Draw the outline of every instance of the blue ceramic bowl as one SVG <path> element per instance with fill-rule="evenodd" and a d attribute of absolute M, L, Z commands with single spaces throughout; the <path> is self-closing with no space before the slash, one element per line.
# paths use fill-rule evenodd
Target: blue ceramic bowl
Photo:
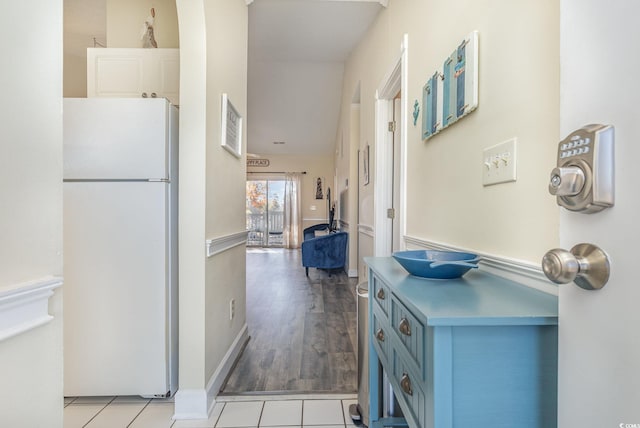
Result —
<path fill-rule="evenodd" d="M 393 253 L 392 257 L 399 263 L 412 275 L 425 278 L 444 279 L 448 279 L 459 278 L 472 268 L 478 268 L 477 263 L 480 259 L 476 254 L 450 251 L 422 250 L 413 250 L 411 251 L 401 251 Z"/>

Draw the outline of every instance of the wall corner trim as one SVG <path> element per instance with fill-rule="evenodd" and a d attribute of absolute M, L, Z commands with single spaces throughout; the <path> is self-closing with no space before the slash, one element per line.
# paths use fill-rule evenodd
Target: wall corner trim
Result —
<path fill-rule="evenodd" d="M 249 340 L 248 329 L 248 325 L 245 323 L 238 334 L 207 384 L 207 395 L 209 406 L 209 413 L 211 412 L 216 401 L 215 399 L 219 393 L 241 353 Z"/>
<path fill-rule="evenodd" d="M 558 287 L 547 279 L 542 271 L 541 267 L 529 262 L 488 254 L 484 254 L 474 250 L 456 247 L 445 244 L 409 236 L 405 236 L 404 238 L 407 249 L 428 249 L 448 251 L 458 251 L 476 253 L 483 259 L 479 263 L 479 269 L 495 275 L 500 276 L 537 290 L 557 296 L 558 294 Z"/>
<path fill-rule="evenodd" d="M 20 334 L 47 323 L 53 319 L 48 310 L 48 300 L 54 294 L 54 290 L 64 284 L 61 277 L 48 276 L 35 280 L 13 285 L 0 289 L 0 341 Z"/>
<path fill-rule="evenodd" d="M 228 376 L 232 368 L 249 339 L 248 332 L 248 325 L 245 323 L 238 334 L 204 389 L 179 389 L 175 396 L 175 411 L 173 419 L 178 420 L 208 419 L 216 402 L 215 399 Z"/>
<path fill-rule="evenodd" d="M 364 224 L 358 224 L 358 232 L 361 234 L 368 236 L 372 238 L 375 238 L 375 230 L 372 226 Z"/>
<path fill-rule="evenodd" d="M 206 240 L 206 253 L 207 257 L 211 257 L 217 254 L 221 253 L 237 246 L 246 244 L 247 241 L 248 231 L 239 232 L 231 234 L 216 238 Z"/>
<path fill-rule="evenodd" d="M 206 389 L 179 389 L 175 396 L 174 414 L 173 419 L 175 420 L 208 419 L 207 396 Z"/>

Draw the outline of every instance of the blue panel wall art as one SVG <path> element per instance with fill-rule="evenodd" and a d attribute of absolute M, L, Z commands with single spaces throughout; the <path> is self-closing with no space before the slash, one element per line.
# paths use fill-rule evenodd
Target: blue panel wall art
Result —
<path fill-rule="evenodd" d="M 428 139 L 470 113 L 478 107 L 478 32 L 474 31 L 468 35 L 444 62 L 441 71 L 436 71 L 427 81 L 423 88 L 423 139 Z"/>
<path fill-rule="evenodd" d="M 440 113 L 441 109 L 439 101 L 442 99 L 441 94 L 442 92 L 440 88 L 441 84 L 441 74 L 437 71 L 426 83 L 423 88 L 423 140 L 438 132 L 441 128 Z"/>

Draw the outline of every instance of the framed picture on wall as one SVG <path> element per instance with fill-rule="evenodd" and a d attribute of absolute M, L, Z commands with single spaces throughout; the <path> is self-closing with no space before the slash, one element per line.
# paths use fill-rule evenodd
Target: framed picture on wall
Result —
<path fill-rule="evenodd" d="M 315 199 L 318 200 L 324 199 L 324 192 L 325 194 L 324 187 L 324 178 L 320 177 L 317 177 L 315 181 Z"/>
<path fill-rule="evenodd" d="M 227 94 L 223 92 L 222 97 L 221 132 L 221 146 L 238 158 L 241 158 L 242 138 L 242 118 L 238 112 L 229 100 Z"/>

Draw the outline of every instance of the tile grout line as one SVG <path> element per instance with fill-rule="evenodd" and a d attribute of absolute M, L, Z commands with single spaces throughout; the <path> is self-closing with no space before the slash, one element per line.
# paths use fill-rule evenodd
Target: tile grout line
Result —
<path fill-rule="evenodd" d="M 267 402 L 263 401 L 262 400 L 262 404 L 259 417 L 258 420 L 257 427 L 259 427 L 261 426 L 260 423 L 261 422 L 264 411 L 265 403 Z"/>
<path fill-rule="evenodd" d="M 151 401 L 149 398 L 147 402 L 143 407 L 134 417 L 129 423 L 127 426 L 127 428 L 129 428 L 140 415 L 149 405 Z"/>
<path fill-rule="evenodd" d="M 113 402 L 116 398 L 116 396 L 115 396 L 105 405 L 92 417 L 83 425 L 83 428 L 87 427 L 101 412 Z"/>
<path fill-rule="evenodd" d="M 343 426 L 346 428 L 347 422 L 345 416 L 344 407 L 344 403 L 342 399 L 340 401 L 340 405 L 342 416 Z"/>
<path fill-rule="evenodd" d="M 213 425 L 213 428 L 217 427 L 218 422 L 219 422 L 222 415 L 226 407 L 227 403 L 223 403 L 222 410 L 221 408 L 220 412 L 217 417 Z M 215 408 L 215 403 L 214 406 Z"/>
<path fill-rule="evenodd" d="M 332 426 L 341 425 L 346 428 L 347 425 L 344 416 L 344 408 L 343 403 L 341 398 L 340 400 L 336 400 L 340 402 L 340 404 L 343 423 L 341 424 L 318 424 L 306 425 L 307 427 L 311 427 L 311 426 L 315 427 Z M 304 420 L 304 401 L 314 401 L 313 399 L 309 400 L 302 400 L 303 402 L 302 418 L 301 425 L 302 428 L 306 428 L 303 422 Z M 314 400 L 317 401 L 324 401 L 321 399 L 317 400 Z M 326 401 L 332 401 L 330 400 L 323 400 Z"/>
<path fill-rule="evenodd" d="M 63 408 L 66 408 L 67 407 L 77 400 L 80 397 L 74 397 L 71 401 L 65 404 Z"/>

